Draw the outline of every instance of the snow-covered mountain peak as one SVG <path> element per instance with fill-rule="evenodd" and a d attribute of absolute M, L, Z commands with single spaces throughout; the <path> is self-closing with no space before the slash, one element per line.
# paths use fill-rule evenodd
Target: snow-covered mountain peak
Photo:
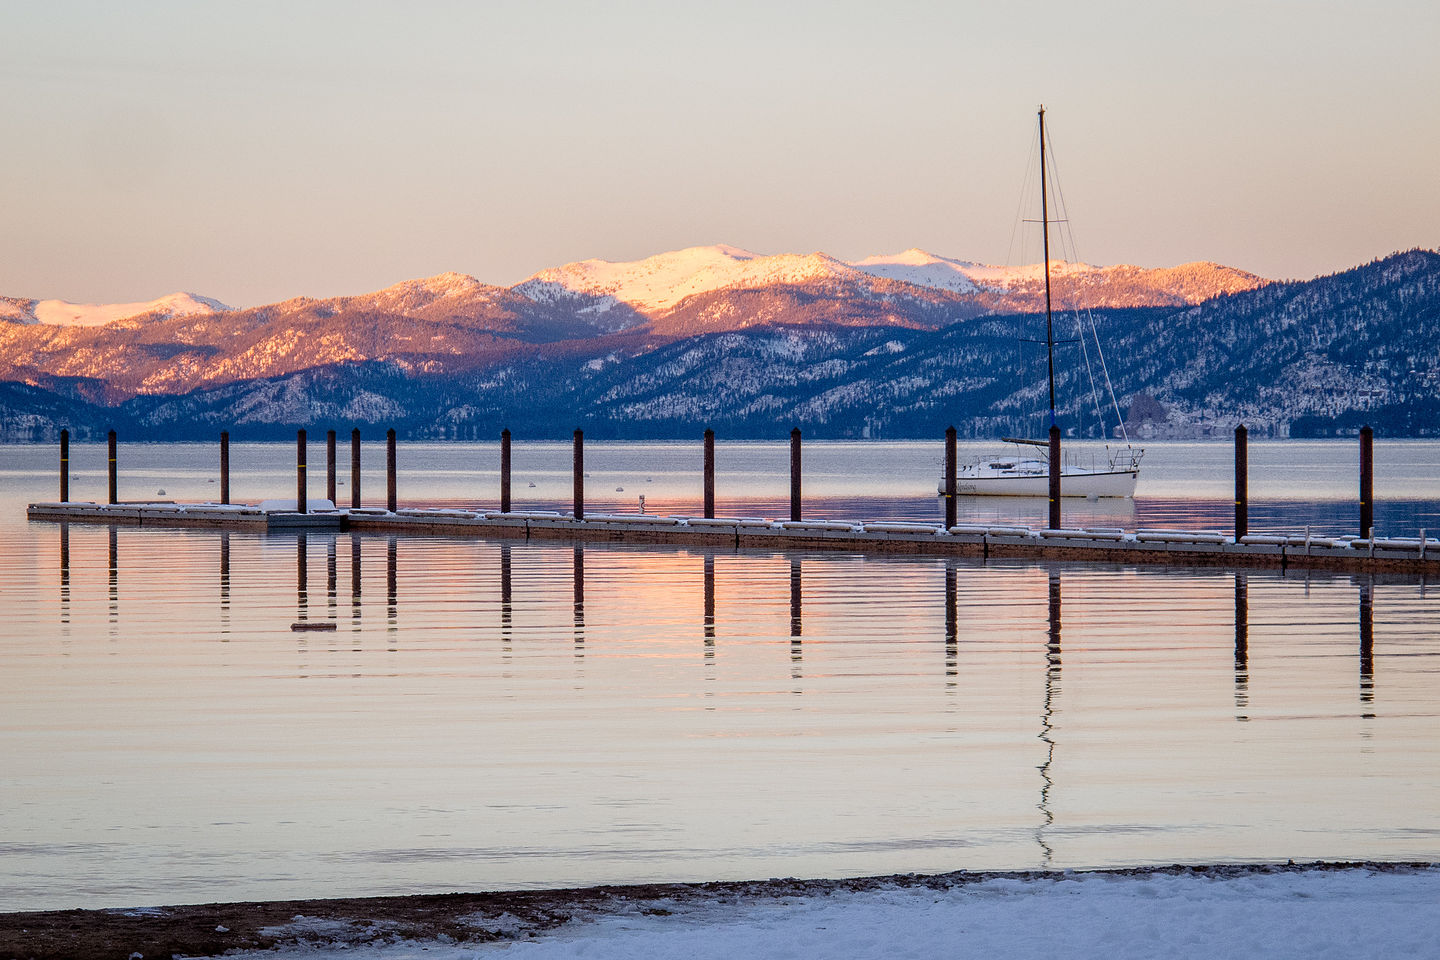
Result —
<path fill-rule="evenodd" d="M 177 292 L 151 301 L 113 304 L 78 304 L 60 300 L 43 300 L 34 303 L 29 312 L 29 322 L 51 325 L 93 327 L 144 315 L 155 315 L 166 318 L 231 311 L 229 306 L 215 299 L 186 292 Z M 24 322 L 25 318 L 13 317 Z"/>

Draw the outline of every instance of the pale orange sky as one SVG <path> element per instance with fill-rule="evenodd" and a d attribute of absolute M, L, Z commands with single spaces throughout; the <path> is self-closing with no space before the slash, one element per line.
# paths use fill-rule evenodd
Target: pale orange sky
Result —
<path fill-rule="evenodd" d="M 1089 262 L 1157 266 L 1210 258 L 1272 277 L 1314 277 L 1405 248 L 1440 244 L 1440 122 L 1431 98 L 1440 85 L 1440 7 L 1420 0 L 1382 0 L 1365 8 L 1336 2 L 1031 4 L 903 3 L 414 3 L 59 3 L 1 6 L 0 121 L 9 136 L 0 157 L 0 295 L 106 302 L 145 300 L 183 288 L 242 307 L 298 295 L 352 294 L 451 269 L 506 285 L 548 266 L 595 256 L 620 261 L 687 246 L 723 242 L 765 253 L 825 251 L 847 260 L 916 246 L 964 259 L 1004 263 L 1038 103 L 1046 103 L 1080 255 Z"/>

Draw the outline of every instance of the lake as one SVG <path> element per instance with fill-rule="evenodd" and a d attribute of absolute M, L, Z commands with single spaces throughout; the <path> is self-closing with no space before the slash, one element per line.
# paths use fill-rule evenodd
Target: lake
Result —
<path fill-rule="evenodd" d="M 1440 586 L 1415 578 L 647 547 L 344 534 L 270 535 L 27 522 L 24 503 L 55 498 L 55 448 L 0 446 L 0 743 L 6 760 L 0 818 L 0 910 L 630 882 L 1320 858 L 1440 860 Z M 939 443 L 819 443 L 805 446 L 807 516 L 938 518 Z M 1357 518 L 1354 442 L 1251 442 L 1251 529 L 1353 533 Z M 1227 444 L 1149 444 L 1135 501 L 1065 502 L 1067 524 L 1230 528 L 1230 448 Z M 587 508 L 695 513 L 700 501 L 698 444 L 588 444 Z M 1392 536 L 1440 530 L 1440 442 L 1376 442 L 1376 530 Z M 499 448 L 485 444 L 401 444 L 401 503 L 495 505 Z M 215 499 L 216 450 L 208 445 L 121 445 L 121 498 Z M 764 516 L 788 514 L 788 452 L 784 443 L 719 443 L 719 512 Z M 516 444 L 515 508 L 564 508 L 571 484 L 568 445 Z M 234 445 L 234 500 L 293 495 L 293 445 Z M 72 498 L 104 499 L 104 447 L 72 449 Z M 1043 525 L 1044 501 L 962 501 L 960 516 Z M 365 502 L 384 503 L 383 445 L 366 447 Z M 311 444 L 311 496 L 323 493 L 323 444 Z M 300 623 L 335 625 L 333 632 L 292 631 Z"/>

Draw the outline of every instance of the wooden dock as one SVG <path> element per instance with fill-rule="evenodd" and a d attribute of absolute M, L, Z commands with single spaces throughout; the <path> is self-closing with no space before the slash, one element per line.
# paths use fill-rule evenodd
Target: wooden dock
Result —
<path fill-rule="evenodd" d="M 900 521 L 788 520 L 585 513 L 582 517 L 547 511 L 514 512 L 436 508 L 397 509 L 369 508 L 336 509 L 327 501 L 312 501 L 305 512 L 297 511 L 294 501 L 267 501 L 257 505 L 161 502 L 46 502 L 29 504 L 26 515 L 33 521 L 165 527 L 196 527 L 278 533 L 329 530 L 451 537 L 692 545 L 719 548 L 872 553 L 1053 560 L 1150 565 L 1325 569 L 1339 572 L 1440 573 L 1440 540 L 1433 538 L 1340 538 L 1250 534 L 1238 538 L 1216 531 L 1145 529 L 1129 532 L 1117 528 L 1051 529 L 975 524 L 950 525 Z"/>

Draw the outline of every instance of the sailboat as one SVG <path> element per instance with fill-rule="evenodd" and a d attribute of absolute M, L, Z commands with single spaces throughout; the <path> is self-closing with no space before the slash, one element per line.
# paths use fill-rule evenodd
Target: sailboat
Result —
<path fill-rule="evenodd" d="M 1123 498 L 1134 497 L 1143 449 L 1132 448 L 1127 441 L 1123 449 L 1105 446 L 1104 455 L 1083 460 L 1071 453 L 1059 458 L 1055 392 L 1054 324 L 1052 312 L 1048 197 L 1046 159 L 1045 108 L 1039 108 L 1039 140 L 1041 213 L 1043 242 L 1046 331 L 1049 395 L 1049 422 L 1054 440 L 1005 437 L 1002 441 L 1016 445 L 1017 453 L 983 458 L 956 466 L 956 495 L 1043 497 L 1050 496 L 1051 459 L 1059 459 L 1060 497 Z M 1028 451 L 1027 447 L 1050 449 L 1050 458 Z M 947 494 L 947 478 L 942 475 L 938 493 Z M 1119 429 L 1124 436 L 1123 420 Z"/>

